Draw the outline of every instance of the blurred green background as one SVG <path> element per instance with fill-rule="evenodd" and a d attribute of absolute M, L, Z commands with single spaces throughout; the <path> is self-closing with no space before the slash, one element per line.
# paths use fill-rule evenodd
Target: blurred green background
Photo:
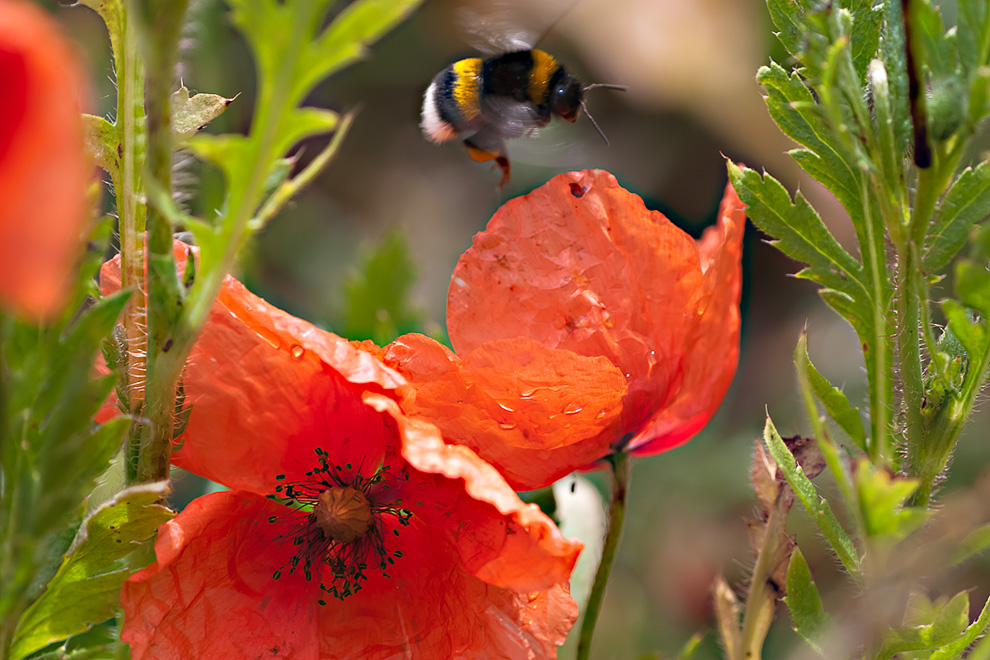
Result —
<path fill-rule="evenodd" d="M 514 177 L 504 191 L 497 188 L 499 173 L 471 160 L 458 143 L 436 146 L 422 139 L 418 125 L 422 94 L 434 75 L 452 61 L 473 54 L 454 15 L 464 2 L 428 0 L 422 8 L 372 50 L 367 59 L 318 88 L 309 103 L 342 111 L 357 110 L 357 120 L 337 157 L 315 183 L 257 237 L 237 274 L 258 294 L 293 313 L 355 339 L 417 329 L 442 336 L 447 285 L 457 259 L 501 202 L 537 187 L 559 172 L 588 167 L 604 168 L 694 236 L 712 222 L 726 181 L 724 156 L 770 171 L 793 190 L 800 187 L 844 246 L 853 246 L 852 227 L 834 199 L 798 170 L 785 153 L 792 145 L 770 121 L 754 78 L 757 67 L 781 56 L 762 0 L 578 0 L 540 44 L 585 81 L 625 84 L 629 92 L 594 91 L 587 103 L 612 144 L 606 147 L 587 120 L 548 127 L 538 139 L 509 143 Z M 757 514 L 747 475 L 752 448 L 768 409 L 783 436 L 809 432 L 798 399 L 791 355 L 800 330 L 807 325 L 812 361 L 857 404 L 865 402 L 864 375 L 855 333 L 825 307 L 810 284 L 788 277 L 799 268 L 770 247 L 752 226 L 745 240 L 742 351 L 738 374 L 717 418 L 687 446 L 636 463 L 627 524 L 597 634 L 595 658 L 634 658 L 653 653 L 673 654 L 697 630 L 709 632 L 696 658 L 718 657 L 710 595 L 712 579 L 721 571 L 736 588 L 744 584 L 752 561 L 746 521 Z M 226 6 L 217 0 L 196 0 L 184 39 L 180 79 L 191 91 L 240 96 L 207 131 L 244 131 L 249 124 L 254 92 L 252 58 L 226 18 Z M 49 6 L 82 47 L 95 87 L 92 113 L 109 115 L 116 103 L 104 26 L 89 9 Z M 971 484 L 984 472 L 990 458 L 990 421 L 984 409 L 963 437 L 945 489 Z M 186 159 L 176 179 L 192 211 L 206 216 L 223 201 L 220 174 Z M 844 580 L 823 548 L 805 512 L 795 507 L 790 524 L 825 596 Z M 969 589 L 977 607 L 990 595 L 990 557 L 985 556 L 939 582 L 924 583 L 932 596 Z M 766 658 L 788 657 L 799 643 L 783 607 L 767 645 Z M 349 299 L 373 310 L 389 299 L 404 301 L 404 312 L 370 329 Z M 381 283 L 363 281 L 357 274 L 377 249 Z M 192 497 L 200 484 L 189 477 L 178 484 L 180 496 Z M 301 149 L 303 163 L 324 145 L 315 140 Z M 520 17 L 534 3 L 519 0 Z"/>

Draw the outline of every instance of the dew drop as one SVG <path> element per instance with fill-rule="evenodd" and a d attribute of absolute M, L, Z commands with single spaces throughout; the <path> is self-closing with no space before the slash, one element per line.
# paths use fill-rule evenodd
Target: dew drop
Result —
<path fill-rule="evenodd" d="M 597 415 L 596 414 L 596 419 L 601 419 L 605 417 L 607 413 L 604 409 L 600 411 L 599 411 Z"/>
<path fill-rule="evenodd" d="M 528 594 L 528 599 L 531 603 L 532 602 L 538 599 L 541 593 L 537 592 L 533 592 Z"/>
<path fill-rule="evenodd" d="M 510 413 L 515 412 L 515 409 L 507 405 L 500 402 L 498 402 L 498 406 L 505 411 Z"/>
<path fill-rule="evenodd" d="M 566 415 L 573 415 L 579 413 L 584 409 L 580 406 L 572 406 L 567 408 L 562 412 Z"/>
<path fill-rule="evenodd" d="M 504 430 L 512 430 L 516 428 L 516 425 L 514 424 L 502 422 L 498 424 L 499 428 L 503 429 Z"/>
<path fill-rule="evenodd" d="M 297 344 L 293 344 L 290 349 L 290 352 L 294 360 L 301 360 L 305 353 L 305 349 L 301 346 Z"/>
<path fill-rule="evenodd" d="M 528 389 L 520 389 L 520 398 L 524 400 L 528 400 L 532 399 L 535 393 L 536 389 L 526 388 Z"/>

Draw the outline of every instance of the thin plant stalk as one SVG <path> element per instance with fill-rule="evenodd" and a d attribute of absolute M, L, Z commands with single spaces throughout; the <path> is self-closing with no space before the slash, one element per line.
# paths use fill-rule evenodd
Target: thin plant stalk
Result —
<path fill-rule="evenodd" d="M 621 533 L 626 510 L 626 502 L 630 478 L 630 456 L 624 452 L 618 452 L 607 459 L 612 467 L 612 489 L 608 517 L 608 523 L 601 557 L 590 593 L 580 629 L 576 660 L 587 660 L 590 655 L 592 640 Z"/>

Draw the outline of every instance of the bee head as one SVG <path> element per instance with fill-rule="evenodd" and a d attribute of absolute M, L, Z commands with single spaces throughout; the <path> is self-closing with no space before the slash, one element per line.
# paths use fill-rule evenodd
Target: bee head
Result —
<path fill-rule="evenodd" d="M 583 105 L 584 89 L 579 81 L 572 76 L 566 75 L 560 83 L 556 85 L 552 91 L 553 112 L 567 121 L 572 122 L 576 121 Z"/>

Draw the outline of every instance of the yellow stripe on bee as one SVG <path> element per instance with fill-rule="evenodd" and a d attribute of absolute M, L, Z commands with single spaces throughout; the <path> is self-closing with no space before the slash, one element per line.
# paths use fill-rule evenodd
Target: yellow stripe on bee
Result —
<path fill-rule="evenodd" d="M 530 73 L 527 91 L 530 100 L 537 104 L 541 104 L 547 100 L 549 80 L 558 67 L 556 60 L 550 55 L 543 51 L 535 49 L 531 51 L 534 60 L 532 69 Z"/>
<path fill-rule="evenodd" d="M 481 110 L 480 99 L 480 79 L 482 59 L 478 58 L 467 58 L 454 63 L 453 67 L 456 77 L 452 91 L 454 100 L 464 119 L 470 120 L 479 115 Z"/>

